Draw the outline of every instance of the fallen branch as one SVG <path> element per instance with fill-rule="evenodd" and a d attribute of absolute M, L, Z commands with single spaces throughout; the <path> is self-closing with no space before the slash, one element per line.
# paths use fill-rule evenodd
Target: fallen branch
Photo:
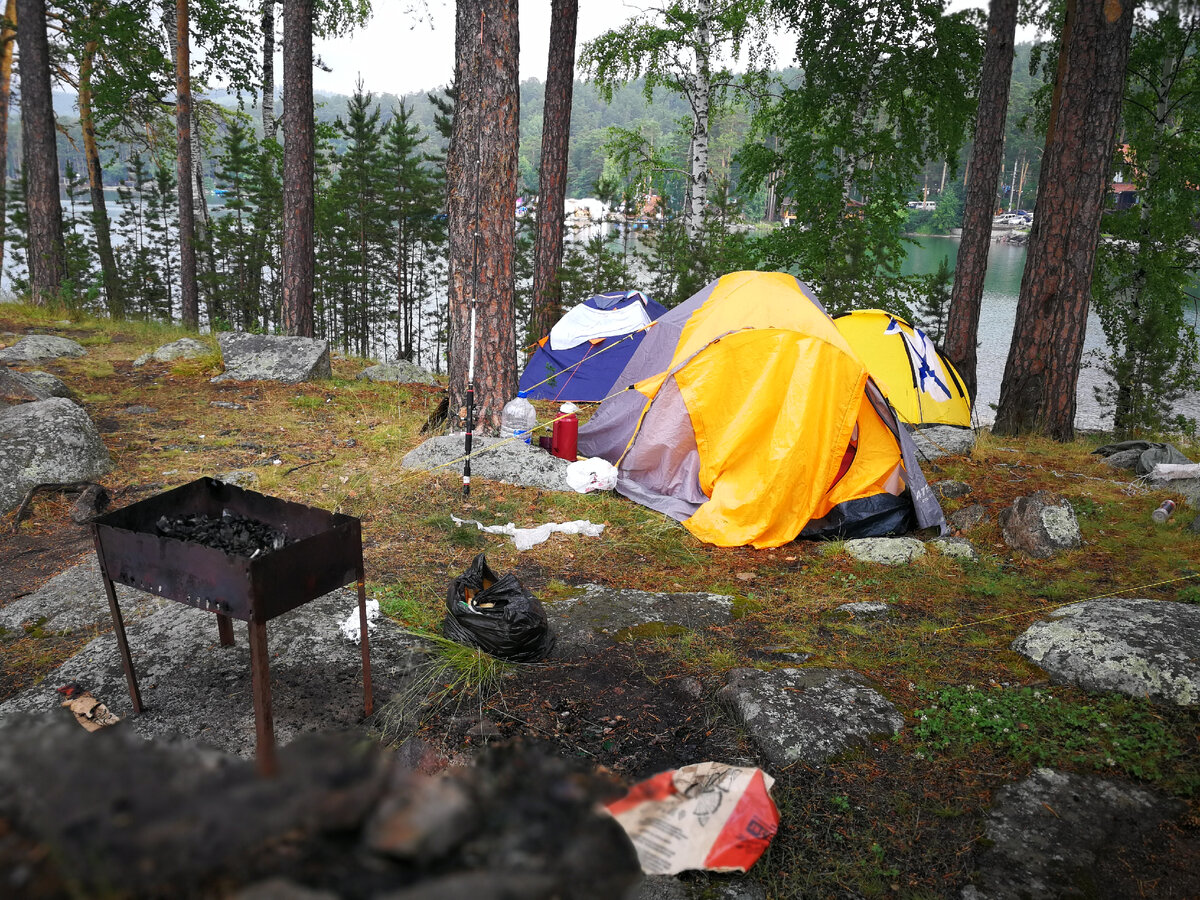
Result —
<path fill-rule="evenodd" d="M 103 487 L 93 481 L 80 481 L 68 483 L 43 483 L 35 485 L 29 489 L 16 511 L 11 530 L 15 533 L 28 510 L 37 491 L 50 492 L 81 492 L 92 486 Z"/>
<path fill-rule="evenodd" d="M 289 475 L 297 471 L 310 466 L 331 461 L 336 458 L 333 456 L 323 459 L 315 460 L 289 468 L 289 469 L 283 472 L 283 476 Z"/>

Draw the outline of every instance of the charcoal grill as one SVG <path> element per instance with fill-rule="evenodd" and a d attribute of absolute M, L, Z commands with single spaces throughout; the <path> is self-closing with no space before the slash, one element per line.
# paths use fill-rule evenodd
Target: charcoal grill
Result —
<path fill-rule="evenodd" d="M 93 537 L 135 715 L 144 710 L 114 586 L 116 582 L 216 614 L 220 645 L 234 644 L 232 619 L 248 622 L 252 691 L 256 725 L 256 755 L 260 772 L 273 775 L 276 767 L 266 622 L 350 582 L 357 581 L 362 653 L 365 716 L 373 711 L 360 520 L 272 497 L 208 478 L 202 478 L 93 519 Z M 251 559 L 157 533 L 158 518 L 197 514 L 220 518 L 224 510 L 283 529 L 291 543 Z"/>

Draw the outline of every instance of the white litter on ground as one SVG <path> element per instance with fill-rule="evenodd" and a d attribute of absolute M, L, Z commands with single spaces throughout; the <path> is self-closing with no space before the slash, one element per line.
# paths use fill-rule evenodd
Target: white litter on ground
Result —
<path fill-rule="evenodd" d="M 1178 464 L 1158 463 L 1148 475 L 1148 479 L 1152 481 L 1166 481 L 1184 479 L 1200 478 L 1200 464 Z"/>
<path fill-rule="evenodd" d="M 452 521 L 458 526 L 475 525 L 479 531 L 492 534 L 502 534 L 512 536 L 517 551 L 523 551 L 543 542 L 553 533 L 578 534 L 594 537 L 599 536 L 605 528 L 605 524 L 594 524 L 587 520 L 577 520 L 565 523 L 549 523 L 531 528 L 518 528 L 511 522 L 504 525 L 486 526 L 475 520 L 461 519 L 451 514 Z"/>
<path fill-rule="evenodd" d="M 360 614 L 357 604 L 346 620 L 340 624 L 339 629 L 345 638 L 356 644 L 361 644 L 360 621 Z M 374 632 L 377 621 L 380 615 L 380 605 L 378 600 L 367 600 L 366 605 L 368 628 L 369 634 Z"/>
<path fill-rule="evenodd" d="M 565 476 L 567 484 L 576 492 L 587 493 L 596 490 L 611 490 L 615 488 L 618 480 L 618 469 L 607 461 L 598 457 L 592 457 L 578 460 L 569 464 Z"/>

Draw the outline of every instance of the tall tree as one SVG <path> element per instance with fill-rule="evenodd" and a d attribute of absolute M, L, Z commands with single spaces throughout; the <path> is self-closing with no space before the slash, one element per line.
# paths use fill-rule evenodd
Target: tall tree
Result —
<path fill-rule="evenodd" d="M 46 27 L 46 12 L 44 0 L 18 0 L 17 9 L 21 25 L 18 31 L 21 62 L 21 110 L 26 188 L 25 200 L 29 225 L 28 261 L 32 302 L 40 305 L 57 299 L 65 273 L 65 257 L 56 142 L 55 119 L 52 105 L 50 61 Z"/>
<path fill-rule="evenodd" d="M 199 321 L 199 302 L 197 276 L 193 187 L 192 132 L 192 104 L 190 74 L 190 37 L 188 0 L 176 0 L 175 10 L 176 66 L 176 154 L 180 259 L 181 317 L 184 328 L 197 329 Z"/>
<path fill-rule="evenodd" d="M 1004 147 L 1004 130 L 1012 68 L 1017 14 L 1017 0 L 990 0 L 986 48 L 981 78 L 973 148 L 969 164 L 967 194 L 963 215 L 963 229 L 957 257 L 946 337 L 946 353 L 958 369 L 971 400 L 975 402 L 977 381 L 977 334 L 994 210 L 996 181 L 999 177 Z"/>
<path fill-rule="evenodd" d="M 284 120 L 283 229 L 283 328 L 288 335 L 310 337 L 314 335 L 313 305 L 314 251 L 314 159 L 315 145 L 312 76 L 312 32 L 313 0 L 283 0 L 283 46 L 285 116 Z"/>
<path fill-rule="evenodd" d="M 1004 435 L 1041 431 L 1060 441 L 1073 440 L 1077 382 L 1090 300 L 1090 288 L 1104 202 L 1110 178 L 1115 136 L 1123 95 L 1135 0 L 1068 0 L 1038 192 L 1038 214 L 1033 227 L 994 429 Z"/>
<path fill-rule="evenodd" d="M 578 0 L 553 0 L 551 11 L 551 27 L 543 118 L 533 278 L 533 313 L 531 330 L 537 335 L 546 334 L 562 313 L 562 297 L 559 270 L 562 263 L 564 215 L 573 86 Z"/>
<path fill-rule="evenodd" d="M 278 0 L 262 0 L 261 13 L 261 22 L 263 46 L 262 51 L 262 86 L 261 109 L 264 139 L 272 141 L 276 140 L 277 122 L 275 114 L 275 80 L 274 57 L 276 43 L 275 30 L 275 5 Z"/>
<path fill-rule="evenodd" d="M 472 298 L 477 298 L 475 397 L 477 419 L 481 430 L 498 431 L 503 404 L 514 395 L 517 381 L 514 324 L 514 277 L 513 273 L 518 129 L 518 63 L 519 41 L 517 0 L 458 0 L 456 22 L 456 68 L 457 106 L 447 164 L 449 255 L 449 300 L 451 324 L 449 407 L 453 416 L 464 404 L 466 395 Z"/>
<path fill-rule="evenodd" d="M 0 208 L 0 271 L 3 267 L 5 239 L 8 154 L 8 130 L 11 94 L 11 85 L 17 21 L 16 0 L 7 0 L 4 15 L 4 20 L 0 28 L 0 137 Z"/>

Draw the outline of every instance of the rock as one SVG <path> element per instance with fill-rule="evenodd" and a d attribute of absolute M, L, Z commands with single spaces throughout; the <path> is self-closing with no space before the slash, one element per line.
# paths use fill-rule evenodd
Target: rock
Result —
<path fill-rule="evenodd" d="M 365 369 L 356 376 L 358 380 L 366 380 L 376 383 L 415 383 L 436 385 L 437 381 L 433 374 L 417 365 L 407 361 L 401 360 L 393 363 L 372 366 Z"/>
<path fill-rule="evenodd" d="M 38 622 L 45 631 L 65 634 L 81 632 L 110 624 L 108 603 L 96 558 L 93 553 L 83 562 L 52 578 L 34 592 L 15 599 L 0 608 L 0 627 L 17 632 L 24 624 Z M 126 622 L 143 615 L 145 606 L 154 609 L 161 601 L 119 584 L 115 586 Z"/>
<path fill-rule="evenodd" d="M 905 537 L 886 537 L 854 539 L 845 541 L 845 549 L 854 558 L 861 561 L 890 565 L 901 565 L 909 563 L 925 554 L 925 549 L 921 540 Z"/>
<path fill-rule="evenodd" d="M 631 891 L 626 900 L 692 900 L 692 893 L 684 883 L 676 876 L 670 876 L 652 875 L 643 877 L 635 889 Z"/>
<path fill-rule="evenodd" d="M 951 426 L 939 425 L 916 429 L 911 434 L 917 449 L 922 459 L 929 460 L 952 455 L 969 455 L 974 447 L 976 435 L 973 429 Z"/>
<path fill-rule="evenodd" d="M 472 476 L 506 483 L 574 493 L 564 480 L 568 462 L 523 442 L 475 434 L 473 438 Z M 458 461 L 449 466 L 444 465 L 463 456 L 464 437 L 461 433 L 431 438 L 404 456 L 401 462 L 404 467 L 439 472 L 456 476 L 461 475 L 462 463 Z M 525 527 L 525 523 L 517 522 L 518 526 Z"/>
<path fill-rule="evenodd" d="M 210 407 L 235 410 L 243 410 L 247 408 L 243 405 L 235 402 L 227 401 L 210 401 Z"/>
<path fill-rule="evenodd" d="M 699 630 L 715 625 L 726 625 L 732 621 L 733 597 L 708 593 L 657 593 L 635 590 L 609 588 L 594 584 L 586 584 L 581 595 L 544 604 L 549 622 L 557 637 L 554 656 L 571 657 L 590 653 L 608 646 L 614 638 L 648 636 L 672 631 Z"/>
<path fill-rule="evenodd" d="M 136 404 L 131 406 L 127 407 L 122 410 L 125 414 L 134 415 L 147 415 L 157 413 L 157 408 L 140 404 Z"/>
<path fill-rule="evenodd" d="M 374 851 L 403 859 L 431 863 L 440 860 L 457 847 L 477 829 L 476 802 L 465 783 L 453 777 L 430 778 L 397 768 L 387 794 L 367 824 L 365 832 L 366 843 Z"/>
<path fill-rule="evenodd" d="M 13 363 L 34 362 L 42 360 L 59 358 L 64 356 L 77 357 L 85 355 L 86 351 L 81 345 L 72 340 L 56 335 L 26 335 L 11 347 L 0 349 L 0 363 Z"/>
<path fill-rule="evenodd" d="M 951 514 L 947 518 L 947 523 L 952 530 L 959 532 L 964 532 L 983 524 L 987 521 L 986 509 L 981 504 L 972 504 Z"/>
<path fill-rule="evenodd" d="M 774 765 L 787 766 L 799 761 L 809 765 L 820 765 L 851 747 L 868 746 L 874 735 L 895 735 L 903 727 L 903 718 L 893 705 L 872 688 L 863 676 L 850 670 L 782 668 L 767 672 L 755 669 L 733 669 L 721 694 L 763 755 Z"/>
<path fill-rule="evenodd" d="M 943 480 L 929 485 L 940 501 L 958 499 L 972 493 L 972 488 L 965 483 L 953 480 Z"/>
<path fill-rule="evenodd" d="M 1131 440 L 1099 447 L 1092 453 L 1104 457 L 1107 464 L 1120 469 L 1128 469 L 1140 476 L 1148 475 L 1159 464 L 1188 464 L 1193 462 L 1173 445 L 1167 443 L 1138 440 Z"/>
<path fill-rule="evenodd" d="M 945 556 L 966 561 L 975 561 L 979 559 L 979 555 L 972 543 L 964 538 L 951 537 L 933 539 L 927 543 Z"/>
<path fill-rule="evenodd" d="M 48 373 L 39 371 L 23 372 L 0 367 L 0 403 L 15 403 L 34 402 L 55 397 L 69 398 L 71 393 L 68 387 L 59 379 Z"/>
<path fill-rule="evenodd" d="M 216 480 L 239 487 L 244 489 L 258 491 L 260 487 L 261 483 L 260 476 L 251 470 L 233 470 L 214 476 Z"/>
<path fill-rule="evenodd" d="M 1129 449 L 1116 452 L 1104 458 L 1104 462 L 1111 467 L 1122 470 L 1133 471 L 1140 459 L 1143 450 L 1139 449 Z"/>
<path fill-rule="evenodd" d="M 167 362 L 182 358 L 199 358 L 211 353 L 211 347 L 197 340 L 185 337 L 161 346 L 152 352 L 141 355 L 133 361 L 133 366 L 141 366 L 151 361 Z"/>
<path fill-rule="evenodd" d="M 73 505 L 70 515 L 72 521 L 76 524 L 85 524 L 94 517 L 101 514 L 109 507 L 110 497 L 106 489 L 100 485 L 91 484 L 82 492 Z"/>
<path fill-rule="evenodd" d="M 95 480 L 112 469 L 111 459 L 92 421 L 81 407 L 66 398 L 52 398 L 0 410 L 0 514 L 8 512 L 18 505 L 31 487 L 44 483 L 62 483 Z"/>
<path fill-rule="evenodd" d="M 1061 551 L 1077 548 L 1083 544 L 1077 520 L 1073 509 L 1067 500 L 1048 491 L 1043 490 L 1015 500 L 1012 506 L 1002 511 L 999 518 L 1004 539 L 1009 547 L 1036 558 L 1048 558 Z"/>
<path fill-rule="evenodd" d="M 1041 768 L 1021 782 L 1001 788 L 986 821 L 987 849 L 982 852 L 974 879 L 975 896 L 996 900 L 1021 900 L 1032 897 L 1127 896 L 1113 884 L 1099 885 L 1094 882 L 1096 865 L 1110 852 L 1130 845 L 1136 836 L 1157 828 L 1164 820 L 1182 813 L 1184 805 L 1121 782 Z"/>
<path fill-rule="evenodd" d="M 1187 528 L 1192 534 L 1200 534 L 1200 515 L 1197 515 Z"/>
<path fill-rule="evenodd" d="M 704 694 L 704 690 L 702 682 L 697 678 L 690 676 L 684 676 L 677 679 L 672 679 L 671 683 L 671 687 L 673 691 L 686 700 L 696 701 L 702 698 Z"/>
<path fill-rule="evenodd" d="M 842 604 L 837 607 L 838 610 L 844 612 L 853 617 L 876 618 L 888 618 L 890 608 L 887 603 L 880 601 L 861 601 Z"/>
<path fill-rule="evenodd" d="M 217 336 L 227 371 L 209 380 L 214 383 L 233 380 L 240 381 L 268 380 L 291 384 L 332 377 L 327 341 L 296 337 L 250 334 L 242 332 L 222 332 Z"/>
<path fill-rule="evenodd" d="M 1200 706 L 1200 607 L 1191 604 L 1143 599 L 1101 599 L 1074 604 L 1051 612 L 1054 621 L 1037 622 L 1013 642 L 1012 648 L 1046 670 L 1054 681 L 1071 683 L 1092 691 L 1113 691 L 1182 706 Z"/>
<path fill-rule="evenodd" d="M 230 900 L 339 900 L 339 895 L 333 892 L 315 890 L 302 886 L 287 878 L 277 877 L 257 882 L 236 892 Z"/>

